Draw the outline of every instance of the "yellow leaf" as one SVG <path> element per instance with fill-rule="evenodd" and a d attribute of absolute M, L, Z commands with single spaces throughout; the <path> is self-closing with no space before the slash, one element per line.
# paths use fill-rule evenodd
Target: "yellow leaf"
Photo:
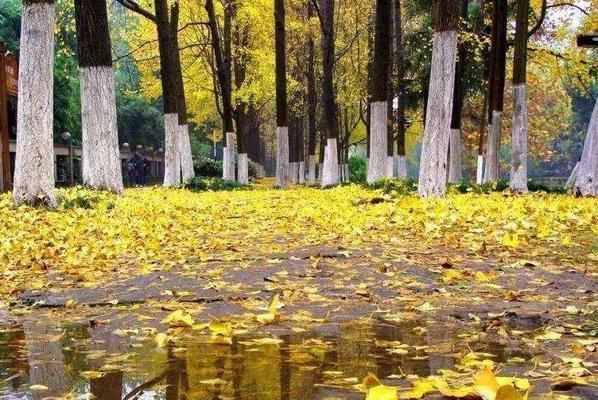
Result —
<path fill-rule="evenodd" d="M 230 322 L 223 322 L 216 320 L 212 320 L 210 323 L 209 328 L 213 336 L 221 336 L 228 337 L 232 336 L 233 332 L 232 326 Z"/>
<path fill-rule="evenodd" d="M 195 323 L 194 319 L 190 315 L 186 313 L 181 310 L 176 310 L 166 317 L 161 323 L 172 325 L 170 326 L 183 326 L 190 327 Z"/>
<path fill-rule="evenodd" d="M 170 340 L 170 337 L 164 333 L 162 333 L 160 332 L 154 336 L 154 340 L 157 346 L 160 347 L 165 347 Z"/>
<path fill-rule="evenodd" d="M 367 390 L 366 400 L 397 400 L 397 388 L 386 386 L 381 384 L 371 388 Z"/>
<path fill-rule="evenodd" d="M 80 376 L 86 379 L 98 379 L 104 376 L 104 373 L 97 371 L 84 371 L 80 373 Z"/>
<path fill-rule="evenodd" d="M 486 365 L 474 378 L 474 391 L 481 397 L 485 400 L 494 400 L 497 392 L 499 388 L 497 381 L 490 367 Z"/>
<path fill-rule="evenodd" d="M 523 400 L 523 397 L 519 393 L 513 386 L 509 385 L 505 385 L 505 386 L 500 387 L 496 393 L 495 400 Z"/>

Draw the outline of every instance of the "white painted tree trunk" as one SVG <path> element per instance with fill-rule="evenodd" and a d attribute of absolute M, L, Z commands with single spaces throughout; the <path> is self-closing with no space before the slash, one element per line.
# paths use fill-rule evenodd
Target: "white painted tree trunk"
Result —
<path fill-rule="evenodd" d="M 297 184 L 298 182 L 298 163 L 296 162 L 291 162 L 289 163 L 288 174 L 288 178 L 290 183 L 293 184 Z"/>
<path fill-rule="evenodd" d="M 368 183 L 373 183 L 387 176 L 387 156 L 388 114 L 388 106 L 386 101 L 380 101 L 370 103 L 371 112 L 370 121 L 370 154 L 368 167 L 367 180 Z"/>
<path fill-rule="evenodd" d="M 305 184 L 306 181 L 305 176 L 306 178 L 305 171 L 305 162 L 301 161 L 300 163 L 299 161 L 299 179 L 298 183 L 302 185 Z"/>
<path fill-rule="evenodd" d="M 249 168 L 248 157 L 246 153 L 239 153 L 238 158 L 238 182 L 241 184 L 245 185 L 249 184 Z"/>
<path fill-rule="evenodd" d="M 527 172 L 528 132 L 527 84 L 519 84 L 513 86 L 513 123 L 512 146 L 511 176 L 510 187 L 512 191 L 524 193 L 528 193 L 527 179 L 528 181 Z"/>
<path fill-rule="evenodd" d="M 407 167 L 406 157 L 402 155 L 400 155 L 396 156 L 397 171 L 397 175 L 398 179 L 400 179 L 404 180 L 408 178 Z"/>
<path fill-rule="evenodd" d="M 461 129 L 451 129 L 450 133 L 449 156 L 449 174 L 448 183 L 455 183 L 459 182 L 462 178 L 461 146 Z"/>
<path fill-rule="evenodd" d="M 224 176 L 224 180 L 235 181 L 235 159 L 236 151 L 235 136 L 234 132 L 226 132 L 226 150 L 227 154 L 225 163 L 223 166 Z"/>
<path fill-rule="evenodd" d="M 318 166 L 318 172 L 317 181 L 321 183 L 322 181 L 322 177 L 323 173 L 324 165 L 323 163 L 319 163 Z M 326 154 L 326 151 L 323 153 Z"/>
<path fill-rule="evenodd" d="M 166 187 L 174 187 L 180 185 L 181 181 L 180 154 L 179 138 L 178 113 L 169 113 L 164 115 L 165 141 L 165 162 L 164 185 Z"/>
<path fill-rule="evenodd" d="M 183 125 L 179 125 L 180 139 L 180 157 L 181 171 L 183 183 L 189 183 L 195 176 L 193 165 L 193 160 L 189 132 L 189 128 L 187 124 Z"/>
<path fill-rule="evenodd" d="M 122 171 L 118 138 L 117 116 L 115 92 L 114 73 L 112 66 L 80 67 L 80 79 L 82 126 L 82 135 L 83 183 L 90 188 L 107 190 L 117 193 L 123 193 Z"/>
<path fill-rule="evenodd" d="M 223 154 L 222 166 L 223 168 L 222 177 L 225 181 L 227 178 L 227 167 L 228 151 L 227 147 L 224 147 L 223 150 Z"/>
<path fill-rule="evenodd" d="M 350 182 L 350 173 L 349 164 L 344 164 L 345 181 L 348 182 Z"/>
<path fill-rule="evenodd" d="M 575 181 L 574 190 L 574 194 L 585 196 L 598 196 L 598 100 L 594 107 L 587 134 Z"/>
<path fill-rule="evenodd" d="M 489 127 L 488 136 L 488 148 L 485 163 L 484 178 L 484 182 L 498 181 L 500 172 L 499 168 L 500 156 L 500 137 L 502 121 L 502 112 L 498 111 L 493 111 L 492 118 L 492 123 Z"/>
<path fill-rule="evenodd" d="M 17 123 L 17 140 L 13 194 L 14 204 L 39 204 L 54 208 L 58 205 L 53 191 L 54 185 L 53 117 L 53 78 L 55 14 L 55 4 L 43 3 L 34 4 L 24 4 L 22 12 L 20 51 Z"/>
<path fill-rule="evenodd" d="M 287 182 L 288 169 L 289 163 L 289 146 L 288 127 L 277 127 L 277 153 L 276 176 L 276 184 L 278 187 L 282 187 L 286 186 Z"/>
<path fill-rule="evenodd" d="M 447 171 L 447 159 L 452 111 L 456 54 L 458 33 L 454 31 L 435 32 L 434 37 L 427 114 L 422 149 L 420 165 L 419 183 L 418 188 L 419 196 L 424 198 L 444 195 L 446 191 Z"/>
<path fill-rule="evenodd" d="M 476 182 L 477 184 L 481 184 L 483 183 L 484 173 L 484 159 L 483 155 L 478 155 L 477 160 L 476 178 Z"/>
<path fill-rule="evenodd" d="M 315 155 L 309 155 L 308 162 L 308 173 L 307 184 L 310 185 L 315 185 L 317 177 L 317 173 L 316 169 L 317 164 L 316 157 Z"/>
<path fill-rule="evenodd" d="M 575 166 L 570 176 L 565 185 L 566 188 L 572 189 L 575 185 L 577 176 L 577 171 L 578 173 L 580 163 L 578 161 Z"/>
<path fill-rule="evenodd" d="M 386 177 L 389 178 L 393 178 L 394 176 L 394 157 L 392 156 L 387 156 L 386 171 Z"/>
<path fill-rule="evenodd" d="M 339 182 L 339 167 L 338 156 L 337 139 L 333 138 L 329 138 L 327 141 L 327 145 L 325 150 L 325 154 L 322 175 L 322 186 L 327 187 L 337 185 Z"/>

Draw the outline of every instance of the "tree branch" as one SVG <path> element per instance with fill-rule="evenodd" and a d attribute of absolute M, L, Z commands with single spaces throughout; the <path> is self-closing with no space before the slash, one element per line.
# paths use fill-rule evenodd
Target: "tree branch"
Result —
<path fill-rule="evenodd" d="M 132 11 L 141 15 L 146 18 L 155 23 L 157 23 L 157 19 L 156 19 L 155 15 L 144 9 L 134 0 L 117 0 L 117 2 L 121 4 L 124 7 Z"/>

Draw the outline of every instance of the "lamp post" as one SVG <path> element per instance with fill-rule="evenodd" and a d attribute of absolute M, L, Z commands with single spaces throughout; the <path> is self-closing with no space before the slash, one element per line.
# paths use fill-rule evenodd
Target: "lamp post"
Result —
<path fill-rule="evenodd" d="M 73 160 L 73 156 L 72 135 L 68 132 L 63 132 L 61 135 L 62 139 L 68 142 L 68 150 L 69 172 L 69 182 L 70 186 L 74 186 L 74 175 Z"/>

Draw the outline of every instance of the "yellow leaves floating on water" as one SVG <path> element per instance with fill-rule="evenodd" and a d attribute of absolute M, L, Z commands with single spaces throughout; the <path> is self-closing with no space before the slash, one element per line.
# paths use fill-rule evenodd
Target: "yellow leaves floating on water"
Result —
<path fill-rule="evenodd" d="M 220 336 L 226 338 L 230 338 L 233 334 L 233 330 L 232 325 L 230 321 L 221 321 L 212 319 L 209 324 L 209 329 L 212 336 Z"/>
<path fill-rule="evenodd" d="M 526 400 L 530 387 L 529 382 L 525 379 L 506 377 L 496 377 L 488 365 L 476 374 L 473 380 L 473 385 L 451 388 L 443 378 L 438 376 L 431 376 L 427 378 L 413 380 L 409 389 L 387 386 L 381 383 L 372 373 L 365 378 L 361 386 L 367 393 L 366 400 L 387 400 L 410 399 L 420 399 L 433 392 L 439 392 L 445 396 L 453 398 L 476 398 L 484 400 Z"/>
<path fill-rule="evenodd" d="M 195 322 L 193 318 L 187 313 L 182 310 L 176 310 L 170 314 L 165 318 L 162 321 L 163 324 L 167 324 L 174 327 L 191 327 Z"/>
<path fill-rule="evenodd" d="M 80 376 L 86 379 L 97 379 L 101 378 L 106 374 L 104 373 L 99 371 L 95 371 L 89 370 L 91 371 L 82 371 L 80 374 Z"/>
<path fill-rule="evenodd" d="M 268 313 L 260 314 L 256 316 L 257 321 L 263 324 L 268 324 L 275 323 L 279 322 L 281 316 L 278 310 L 283 307 L 283 304 L 280 300 L 279 294 L 276 294 L 271 301 L 268 307 Z"/>

